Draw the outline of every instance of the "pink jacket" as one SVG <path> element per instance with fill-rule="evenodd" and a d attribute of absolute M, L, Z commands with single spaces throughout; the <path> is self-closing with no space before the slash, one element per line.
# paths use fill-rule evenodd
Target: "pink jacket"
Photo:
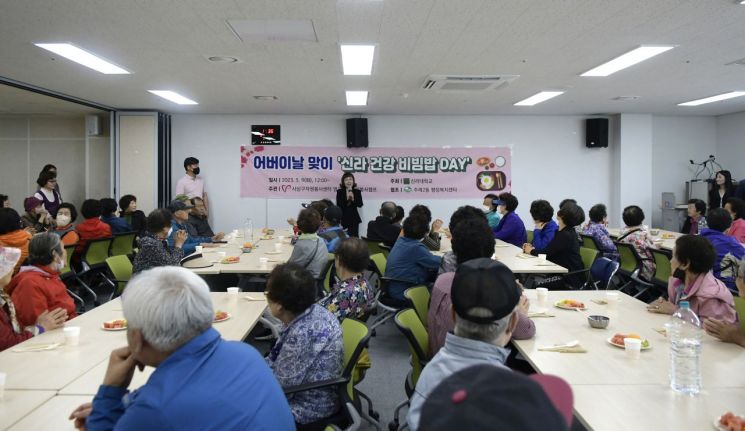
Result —
<path fill-rule="evenodd" d="M 671 277 L 668 284 L 668 289 L 669 297 L 673 303 L 677 305 L 680 301 L 689 301 L 691 309 L 697 314 L 701 321 L 708 318 L 722 320 L 728 323 L 735 323 L 736 319 L 736 313 L 734 307 L 734 300 L 732 295 L 728 288 L 709 271 L 704 275 L 699 276 L 692 285 L 684 288 L 682 281 L 676 278 Z"/>
<path fill-rule="evenodd" d="M 745 243 L 745 219 L 737 219 L 731 224 L 730 228 L 725 232 L 729 235 L 735 238 L 741 243 Z"/>

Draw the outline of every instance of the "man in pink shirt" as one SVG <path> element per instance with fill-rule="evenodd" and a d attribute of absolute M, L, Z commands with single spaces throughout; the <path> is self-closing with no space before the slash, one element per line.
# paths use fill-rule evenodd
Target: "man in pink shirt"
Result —
<path fill-rule="evenodd" d="M 190 199 L 197 197 L 203 199 L 206 210 L 208 207 L 208 201 L 206 192 L 204 192 L 204 180 L 198 176 L 200 172 L 199 164 L 199 160 L 193 157 L 188 157 L 184 160 L 185 176 L 177 181 L 175 195 L 187 195 Z"/>

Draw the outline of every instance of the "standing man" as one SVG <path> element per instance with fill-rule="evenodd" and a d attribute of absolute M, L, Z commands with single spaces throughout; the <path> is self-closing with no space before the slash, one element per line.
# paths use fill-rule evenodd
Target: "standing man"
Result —
<path fill-rule="evenodd" d="M 205 208 L 208 208 L 208 200 L 207 195 L 204 191 L 204 180 L 198 176 L 200 173 L 199 160 L 193 157 L 187 157 L 184 161 L 185 176 L 177 181 L 175 195 L 187 195 L 190 199 L 197 197 L 204 200 Z"/>

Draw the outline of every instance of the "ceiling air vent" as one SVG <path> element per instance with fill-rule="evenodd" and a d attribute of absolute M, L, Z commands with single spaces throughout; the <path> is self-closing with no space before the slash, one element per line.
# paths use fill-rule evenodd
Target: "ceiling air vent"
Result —
<path fill-rule="evenodd" d="M 429 75 L 423 84 L 422 88 L 428 90 L 433 90 L 441 92 L 479 92 L 495 90 L 505 86 L 519 77 L 519 75 Z"/>

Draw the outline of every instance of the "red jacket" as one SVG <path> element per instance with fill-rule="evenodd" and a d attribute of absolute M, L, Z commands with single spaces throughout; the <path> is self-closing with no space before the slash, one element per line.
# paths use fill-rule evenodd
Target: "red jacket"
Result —
<path fill-rule="evenodd" d="M 107 238 L 112 237 L 111 227 L 98 218 L 89 218 L 77 225 L 75 229 L 79 236 L 79 241 L 78 246 L 76 249 L 76 254 L 80 255 L 89 241 L 94 239 Z"/>
<path fill-rule="evenodd" d="M 6 289 L 12 300 L 16 310 L 17 319 L 22 327 L 34 325 L 39 315 L 46 310 L 50 311 L 59 307 L 67 311 L 69 319 L 76 317 L 76 309 L 73 299 L 68 295 L 66 287 L 59 277 L 59 273 L 52 271 L 46 267 L 36 266 L 24 266 L 12 280 Z"/>
<path fill-rule="evenodd" d="M 33 336 L 33 334 L 22 329 L 20 334 L 14 331 L 8 312 L 7 305 L 0 308 L 0 352 L 6 349 L 22 342 Z"/>

